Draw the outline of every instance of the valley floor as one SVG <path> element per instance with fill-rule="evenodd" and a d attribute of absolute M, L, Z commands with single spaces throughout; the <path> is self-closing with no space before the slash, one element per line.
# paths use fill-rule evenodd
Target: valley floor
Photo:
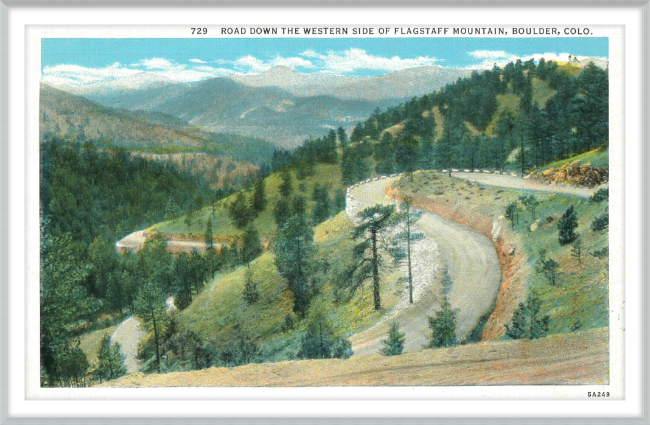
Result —
<path fill-rule="evenodd" d="M 608 384 L 608 327 L 564 334 L 558 334 L 535 340 L 502 341 L 465 345 L 442 349 L 432 349 L 390 357 L 378 355 L 354 356 L 347 360 L 310 360 L 248 365 L 234 368 L 212 368 L 199 371 L 170 373 L 161 375 L 137 373 L 103 384 L 104 387 L 163 387 L 260 386 L 278 387 L 289 386 L 387 386 L 514 385 Z"/>

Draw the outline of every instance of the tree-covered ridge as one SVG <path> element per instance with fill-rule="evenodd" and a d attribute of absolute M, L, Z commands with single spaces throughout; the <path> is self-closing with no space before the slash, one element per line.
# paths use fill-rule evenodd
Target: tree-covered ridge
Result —
<path fill-rule="evenodd" d="M 541 59 L 537 64 L 533 61 L 509 63 L 503 68 L 496 67 L 482 72 L 475 71 L 468 77 L 446 86 L 439 91 L 409 101 L 381 112 L 377 110 L 368 119 L 354 126 L 350 139 L 352 143 L 381 142 L 381 148 L 374 150 L 378 173 L 407 171 L 411 168 L 492 168 L 503 169 L 509 161 L 512 167 L 524 171 L 558 159 L 566 158 L 589 150 L 595 147 L 608 145 L 608 71 L 590 63 L 583 69 Z M 443 126 L 438 136 L 434 136 L 436 125 L 433 112 L 441 113 Z M 540 95 L 541 90 L 552 93 L 549 97 Z"/>
<path fill-rule="evenodd" d="M 133 231 L 165 218 L 165 205 L 173 203 L 177 212 L 181 213 L 202 207 L 214 198 L 215 192 L 201 179 L 186 173 L 180 173 L 174 164 L 151 161 L 138 157 L 132 157 L 128 152 L 118 148 L 108 151 L 97 150 L 93 143 L 77 144 L 55 138 L 41 145 L 41 210 L 45 233 L 55 236 L 71 233 L 74 239 L 88 245 L 101 233 L 112 239 L 123 236 Z"/>

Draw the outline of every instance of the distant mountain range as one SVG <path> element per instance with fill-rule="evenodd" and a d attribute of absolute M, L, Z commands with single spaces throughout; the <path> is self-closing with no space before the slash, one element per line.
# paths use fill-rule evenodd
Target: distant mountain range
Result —
<path fill-rule="evenodd" d="M 234 75 L 229 78 L 242 84 L 253 87 L 277 87 L 283 89 L 296 96 L 302 97 L 313 96 L 332 96 L 340 99 L 353 100 L 383 101 L 397 99 L 404 99 L 429 93 L 434 91 L 449 83 L 453 83 L 459 78 L 469 76 L 472 70 L 467 69 L 454 69 L 435 66 L 422 66 L 393 72 L 378 76 L 355 76 L 351 77 L 331 74 L 303 74 L 282 66 L 277 66 L 265 72 L 254 75 Z"/>
<path fill-rule="evenodd" d="M 198 130 L 213 133 L 229 133 L 264 139 L 279 147 L 293 148 L 309 137 L 319 137 L 329 129 L 341 126 L 348 129 L 356 122 L 366 119 L 376 108 L 384 109 L 397 104 L 411 97 L 428 93 L 469 74 L 469 70 L 431 66 L 407 69 L 379 76 L 351 77 L 328 74 L 303 74 L 286 67 L 275 67 L 258 75 L 235 75 L 206 80 L 192 85 L 175 81 L 153 74 L 143 72 L 130 77 L 82 86 L 59 85 L 54 88 L 94 101 L 102 106 L 128 110 L 162 113 L 181 120 L 192 126 L 174 130 L 188 133 L 182 140 L 195 138 Z M 173 135 L 162 130 L 163 135 L 156 136 L 156 140 L 171 139 Z M 115 129 L 117 137 L 124 137 L 125 129 Z M 124 119 L 127 111 L 119 112 Z M 152 122 L 150 115 L 145 121 Z M 88 110 L 80 104 L 81 110 Z"/>
<path fill-rule="evenodd" d="M 42 141 L 47 135 L 61 135 L 65 137 L 80 137 L 86 140 L 109 141 L 115 146 L 147 152 L 211 152 L 230 157 L 236 160 L 257 164 L 268 161 L 273 153 L 274 146 L 265 140 L 225 133 L 213 133 L 189 124 L 181 119 L 158 112 L 135 111 L 108 107 L 41 83 L 40 96 L 40 136 Z"/>

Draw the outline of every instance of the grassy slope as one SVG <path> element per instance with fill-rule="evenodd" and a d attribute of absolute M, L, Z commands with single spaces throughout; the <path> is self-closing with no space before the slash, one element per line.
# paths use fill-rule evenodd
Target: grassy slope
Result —
<path fill-rule="evenodd" d="M 446 205 L 450 209 L 490 218 L 504 226 L 510 226 L 503 216 L 506 206 L 523 194 L 533 193 L 540 202 L 536 210 L 536 220 L 529 211 L 522 211 L 518 224 L 511 228 L 519 247 L 523 249 L 524 264 L 518 266 L 528 274 L 524 278 L 527 291 L 537 293 L 543 301 L 542 313 L 551 316 L 550 333 L 569 333 L 576 326 L 582 329 L 608 326 L 608 280 L 606 272 L 606 260 L 593 257 L 590 253 L 608 245 L 608 232 L 593 232 L 589 227 L 594 217 L 606 211 L 607 202 L 596 204 L 586 199 L 554 194 L 482 186 L 469 182 L 452 179 L 438 173 L 428 171 L 415 173 L 414 182 L 402 181 L 398 187 L 400 192 L 428 198 Z M 572 245 L 559 246 L 557 224 L 560 216 L 570 205 L 574 206 L 578 219 L 577 232 L 582 243 L 582 264 L 578 263 L 577 259 L 571 256 Z M 543 275 L 534 272 L 541 248 L 547 250 L 547 256 L 559 262 L 559 283 L 553 286 L 549 284 Z M 531 225 L 538 220 L 537 228 L 531 232 Z"/>
<path fill-rule="evenodd" d="M 604 147 L 600 147 L 577 156 L 562 160 L 556 161 L 545 166 L 535 170 L 536 173 L 542 172 L 549 169 L 562 167 L 563 165 L 571 163 L 575 161 L 579 161 L 579 164 L 584 164 L 589 163 L 595 167 L 605 166 L 609 164 L 608 149 Z"/>
<path fill-rule="evenodd" d="M 189 228 L 185 222 L 185 216 L 180 216 L 176 220 L 159 223 L 151 227 L 148 231 L 171 235 L 182 235 L 197 239 L 203 239 L 208 218 L 212 219 L 213 229 L 213 234 L 220 237 L 229 238 L 239 237 L 244 232 L 235 228 L 232 224 L 226 207 L 236 198 L 236 193 L 216 203 L 214 214 L 212 212 L 212 206 L 208 206 L 195 213 Z M 292 171 L 294 194 L 301 194 L 307 202 L 307 213 L 311 212 L 314 203 L 311 199 L 313 188 L 316 183 L 329 185 L 331 199 L 337 189 L 342 188 L 340 166 L 336 164 L 317 164 L 315 168 L 315 175 L 301 181 L 296 178 L 295 172 Z M 279 188 L 281 182 L 280 173 L 275 173 L 265 179 L 265 187 L 268 203 L 267 207 L 255 220 L 253 224 L 258 230 L 262 238 L 268 239 L 274 236 L 277 231 L 273 214 L 273 209 L 276 203 L 280 199 Z M 247 190 L 247 200 L 252 196 L 252 190 Z M 304 191 L 299 190 L 300 184 L 304 184 Z"/>
<path fill-rule="evenodd" d="M 441 349 L 432 349 L 389 357 L 376 355 L 351 358 L 347 360 L 310 360 L 248 365 L 234 368 L 211 368 L 200 371 L 145 375 L 141 373 L 133 374 L 105 383 L 103 387 L 168 387 L 251 386 L 358 386 L 425 385 L 430 386 L 453 385 L 496 385 L 605 384 L 609 382 L 608 366 L 607 329 L 597 329 L 533 340 L 503 341 L 486 344 L 472 344 Z"/>
<path fill-rule="evenodd" d="M 257 343 L 270 360 L 292 358 L 300 348 L 292 341 L 302 332 L 308 319 L 303 320 L 294 330 L 283 333 L 281 327 L 287 314 L 291 312 L 292 302 L 290 293 L 274 265 L 274 254 L 269 250 L 251 263 L 252 278 L 257 282 L 261 297 L 257 304 L 247 305 L 242 298 L 246 270 L 245 266 L 218 275 L 179 317 L 181 323 L 206 339 L 214 339 L 224 344 L 240 336 L 247 336 Z M 334 301 L 332 278 L 342 271 L 349 261 L 353 242 L 350 235 L 354 226 L 343 212 L 315 228 L 315 236 L 320 260 L 326 259 L 330 266 L 327 271 L 322 270 L 318 272 L 321 284 L 320 294 L 312 301 L 309 314 L 318 311 L 325 313 L 330 324 L 340 336 L 345 337 L 379 320 L 389 307 L 397 301 L 403 284 L 396 283 L 401 275 L 399 270 L 388 267 L 382 277 L 382 310 L 374 313 L 371 289 L 360 291 L 347 303 Z"/>
<path fill-rule="evenodd" d="M 80 347 L 85 354 L 91 366 L 91 369 L 95 367 L 98 363 L 98 355 L 102 340 L 105 335 L 109 335 L 113 333 L 117 326 L 112 326 L 112 327 L 101 329 L 80 335 Z"/>

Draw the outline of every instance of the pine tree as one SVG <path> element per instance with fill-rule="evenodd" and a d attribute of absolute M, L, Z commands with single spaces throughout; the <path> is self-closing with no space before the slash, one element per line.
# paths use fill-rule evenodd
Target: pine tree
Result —
<path fill-rule="evenodd" d="M 280 194 L 285 198 L 289 197 L 293 191 L 293 185 L 290 171 L 286 170 L 282 172 L 281 177 L 282 181 L 279 187 Z"/>
<path fill-rule="evenodd" d="M 386 356 L 393 356 L 402 354 L 404 346 L 405 338 L 405 334 L 399 331 L 399 325 L 395 322 L 393 322 L 390 328 L 388 335 L 388 339 L 381 341 L 385 346 L 381 349 L 381 353 Z"/>
<path fill-rule="evenodd" d="M 231 220 L 233 224 L 236 228 L 241 229 L 245 228 L 253 218 L 250 210 L 245 198 L 244 192 L 240 191 L 237 195 L 235 199 L 228 207 L 228 213 Z"/>
<path fill-rule="evenodd" d="M 570 243 L 574 241 L 577 237 L 575 230 L 578 226 L 577 216 L 574 209 L 573 205 L 571 205 L 560 218 L 558 221 L 558 240 L 561 245 L 565 245 Z"/>
<path fill-rule="evenodd" d="M 393 215 L 395 211 L 394 205 L 385 206 L 381 205 L 377 205 L 364 209 L 356 215 L 363 221 L 360 225 L 355 228 L 354 237 L 356 239 L 363 237 L 363 240 L 354 247 L 353 251 L 354 261 L 352 266 L 346 271 L 347 279 L 345 279 L 346 283 L 350 285 L 348 289 L 352 294 L 360 287 L 366 279 L 372 277 L 373 296 L 375 310 L 381 309 L 380 285 L 379 268 L 380 264 L 379 247 L 381 240 L 379 233 L 384 229 L 395 222 Z"/>
<path fill-rule="evenodd" d="M 246 230 L 242 237 L 242 244 L 240 252 L 241 259 L 244 263 L 248 264 L 258 256 L 262 253 L 263 249 L 260 240 L 259 234 L 253 225 L 249 225 Z"/>
<path fill-rule="evenodd" d="M 346 205 L 346 200 L 345 195 L 343 189 L 339 188 L 340 189 L 337 189 L 335 193 L 334 204 L 335 210 L 334 212 L 335 214 L 339 212 L 344 210 Z"/>
<path fill-rule="evenodd" d="M 318 224 L 326 220 L 330 215 L 330 200 L 327 186 L 322 186 L 318 183 L 314 185 L 312 195 L 312 199 L 315 203 L 312 212 L 312 220 L 314 224 Z"/>
<path fill-rule="evenodd" d="M 206 231 L 205 236 L 206 244 L 207 248 L 213 248 L 213 239 L 212 226 L 212 222 L 210 218 L 208 218 L 208 221 L 206 225 Z"/>
<path fill-rule="evenodd" d="M 259 300 L 260 296 L 257 286 L 257 283 L 253 279 L 251 270 L 248 266 L 245 273 L 245 281 L 244 290 L 242 295 L 246 303 L 250 305 L 255 303 Z"/>
<path fill-rule="evenodd" d="M 341 127 L 340 126 L 337 130 L 337 136 L 340 147 L 343 149 L 347 146 L 348 142 L 347 134 L 346 134 L 345 130 Z"/>
<path fill-rule="evenodd" d="M 293 310 L 299 315 L 303 316 L 308 308 L 313 292 L 313 278 L 312 273 L 316 251 L 313 239 L 313 230 L 308 226 L 304 216 L 298 215 L 290 218 L 279 232 L 275 248 L 275 263 L 279 272 L 286 280 L 294 298 Z"/>
<path fill-rule="evenodd" d="M 253 212 L 257 215 L 264 211 L 268 202 L 266 197 L 265 190 L 265 182 L 263 178 L 259 178 L 255 183 L 254 190 L 251 203 L 252 203 L 251 208 Z"/>
<path fill-rule="evenodd" d="M 534 339 L 543 337 L 548 333 L 550 318 L 548 315 L 540 316 L 541 306 L 541 301 L 536 295 L 528 296 L 527 301 L 519 304 L 519 308 L 514 312 L 511 325 L 506 325 L 506 335 L 513 339 Z"/>
<path fill-rule="evenodd" d="M 582 245 L 580 239 L 577 239 L 573 244 L 571 251 L 571 256 L 577 259 L 578 263 L 581 264 L 582 260 Z"/>
<path fill-rule="evenodd" d="M 110 344 L 110 335 L 106 334 L 102 340 L 99 352 L 98 354 L 99 364 L 94 372 L 95 377 L 101 382 L 117 378 L 126 374 L 127 371 L 124 365 L 124 358 L 121 352 L 120 346 L 118 343 Z"/>
<path fill-rule="evenodd" d="M 146 327 L 153 330 L 156 353 L 156 365 L 158 373 L 160 373 L 160 338 L 164 331 L 166 315 L 166 305 L 165 298 L 158 284 L 151 282 L 147 282 L 142 288 L 135 304 L 135 315 L 142 319 Z"/>
<path fill-rule="evenodd" d="M 442 300 L 441 308 L 436 312 L 434 317 L 429 317 L 429 327 L 431 328 L 432 332 L 430 339 L 429 348 L 453 346 L 457 344 L 456 329 L 456 312 L 452 308 L 446 296 Z"/>

